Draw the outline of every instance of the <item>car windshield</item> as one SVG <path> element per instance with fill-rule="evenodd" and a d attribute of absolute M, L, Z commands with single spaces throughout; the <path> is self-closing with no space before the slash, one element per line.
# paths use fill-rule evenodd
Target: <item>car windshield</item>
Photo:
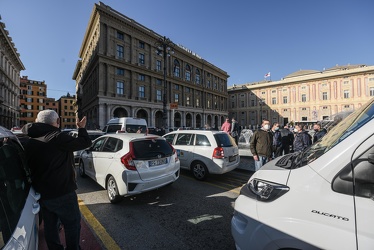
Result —
<path fill-rule="evenodd" d="M 361 127 L 374 118 L 374 99 L 373 99 L 367 103 L 360 108 L 344 119 L 340 121 L 336 121 L 333 128 L 319 141 L 315 144 L 308 148 L 303 152 L 299 155 L 302 155 L 303 163 L 309 163 L 320 157 L 322 155 L 345 139 L 356 131 Z"/>
<path fill-rule="evenodd" d="M 232 147 L 235 143 L 234 139 L 232 137 L 225 133 L 215 133 L 214 136 L 218 146 L 223 147 Z"/>
<path fill-rule="evenodd" d="M 154 159 L 171 156 L 173 154 L 173 150 L 169 143 L 165 140 L 155 139 L 151 139 L 147 140 L 138 140 L 133 142 L 133 147 L 134 155 L 137 160 L 150 159 Z"/>

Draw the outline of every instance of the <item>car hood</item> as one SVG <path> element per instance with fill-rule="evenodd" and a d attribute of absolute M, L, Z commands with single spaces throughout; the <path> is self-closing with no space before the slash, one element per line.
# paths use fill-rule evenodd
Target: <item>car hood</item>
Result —
<path fill-rule="evenodd" d="M 256 172 L 252 175 L 250 179 L 254 179 L 254 178 L 268 181 L 273 182 L 280 184 L 287 185 L 287 184 L 291 170 L 290 169 L 286 169 L 275 165 L 280 158 L 278 158 L 269 162 L 263 166 Z"/>

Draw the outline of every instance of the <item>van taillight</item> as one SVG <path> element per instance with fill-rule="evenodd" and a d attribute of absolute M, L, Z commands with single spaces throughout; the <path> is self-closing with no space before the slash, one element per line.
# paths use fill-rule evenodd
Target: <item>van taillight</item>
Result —
<path fill-rule="evenodd" d="M 133 144 L 134 143 L 130 142 L 130 149 L 128 153 L 121 157 L 121 163 L 129 170 L 136 170 L 136 167 L 133 160 L 134 160 L 135 157 L 133 153 Z"/>
<path fill-rule="evenodd" d="M 217 158 L 220 159 L 224 158 L 224 151 L 222 147 L 216 147 L 213 152 L 213 158 Z"/>

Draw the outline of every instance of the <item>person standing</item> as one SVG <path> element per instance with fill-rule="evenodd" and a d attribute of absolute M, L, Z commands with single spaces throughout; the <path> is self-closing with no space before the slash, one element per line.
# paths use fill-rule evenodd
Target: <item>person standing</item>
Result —
<path fill-rule="evenodd" d="M 282 145 L 281 148 L 281 155 L 289 154 L 291 149 L 291 153 L 293 150 L 293 146 L 294 136 L 292 132 L 290 131 L 288 126 L 287 125 L 280 129 Z"/>
<path fill-rule="evenodd" d="M 65 235 L 66 245 L 66 249 L 80 249 L 80 226 L 81 216 L 78 203 L 76 191 L 77 187 L 76 181 L 73 151 L 83 150 L 91 145 L 91 141 L 85 128 L 86 124 L 86 116 L 80 121 L 77 117 L 76 124 L 78 131 L 78 137 L 76 138 L 60 131 L 60 119 L 57 113 L 52 110 L 44 110 L 39 112 L 35 123 L 26 124 L 23 128 L 23 132 L 30 137 L 25 147 L 26 158 L 31 171 L 32 184 L 37 192 L 41 194 L 40 202 L 44 223 L 44 229 L 46 242 L 49 249 L 65 249 L 61 243 L 59 233 L 59 222 L 63 224 Z"/>
<path fill-rule="evenodd" d="M 313 136 L 313 143 L 315 143 L 327 133 L 326 129 L 321 129 L 321 128 L 320 124 L 316 123 L 317 124 L 314 124 L 313 128 L 315 132 Z"/>
<path fill-rule="evenodd" d="M 236 145 L 238 145 L 238 141 L 240 134 L 240 129 L 238 123 L 235 119 L 236 118 L 232 118 L 231 129 L 231 136 L 235 139 Z"/>
<path fill-rule="evenodd" d="M 263 121 L 260 129 L 255 131 L 252 137 L 251 136 L 250 146 L 250 150 L 253 156 L 255 163 L 255 171 L 257 171 L 267 162 L 271 160 L 272 154 L 272 144 L 273 140 L 272 135 L 269 131 L 270 127 L 270 123 L 268 120 L 264 119 Z"/>
<path fill-rule="evenodd" d="M 229 118 L 227 117 L 225 121 L 222 125 L 221 127 L 221 131 L 223 131 L 229 134 L 231 133 L 231 123 L 229 122 Z"/>
<path fill-rule="evenodd" d="M 271 132 L 273 136 L 273 145 L 272 143 L 273 151 L 273 158 L 275 158 L 281 155 L 282 142 L 281 137 L 281 133 L 279 130 L 279 123 L 274 123 L 272 127 Z"/>
<path fill-rule="evenodd" d="M 301 125 L 296 125 L 294 131 L 295 133 L 293 146 L 295 152 L 298 152 L 303 150 L 312 144 L 310 136 L 307 131 L 305 131 L 303 130 Z"/>

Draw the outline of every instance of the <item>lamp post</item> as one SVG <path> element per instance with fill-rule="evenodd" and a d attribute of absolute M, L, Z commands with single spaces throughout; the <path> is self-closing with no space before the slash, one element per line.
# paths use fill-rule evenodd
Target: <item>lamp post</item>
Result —
<path fill-rule="evenodd" d="M 168 127 L 167 120 L 168 120 L 167 109 L 167 81 L 166 83 L 167 57 L 171 55 L 169 54 L 174 54 L 174 50 L 171 48 L 175 45 L 174 44 L 170 39 L 165 37 L 160 37 L 158 41 L 154 44 L 157 46 L 156 52 L 158 56 L 163 56 L 163 89 L 164 87 L 163 96 L 163 125 L 165 129 Z"/>

